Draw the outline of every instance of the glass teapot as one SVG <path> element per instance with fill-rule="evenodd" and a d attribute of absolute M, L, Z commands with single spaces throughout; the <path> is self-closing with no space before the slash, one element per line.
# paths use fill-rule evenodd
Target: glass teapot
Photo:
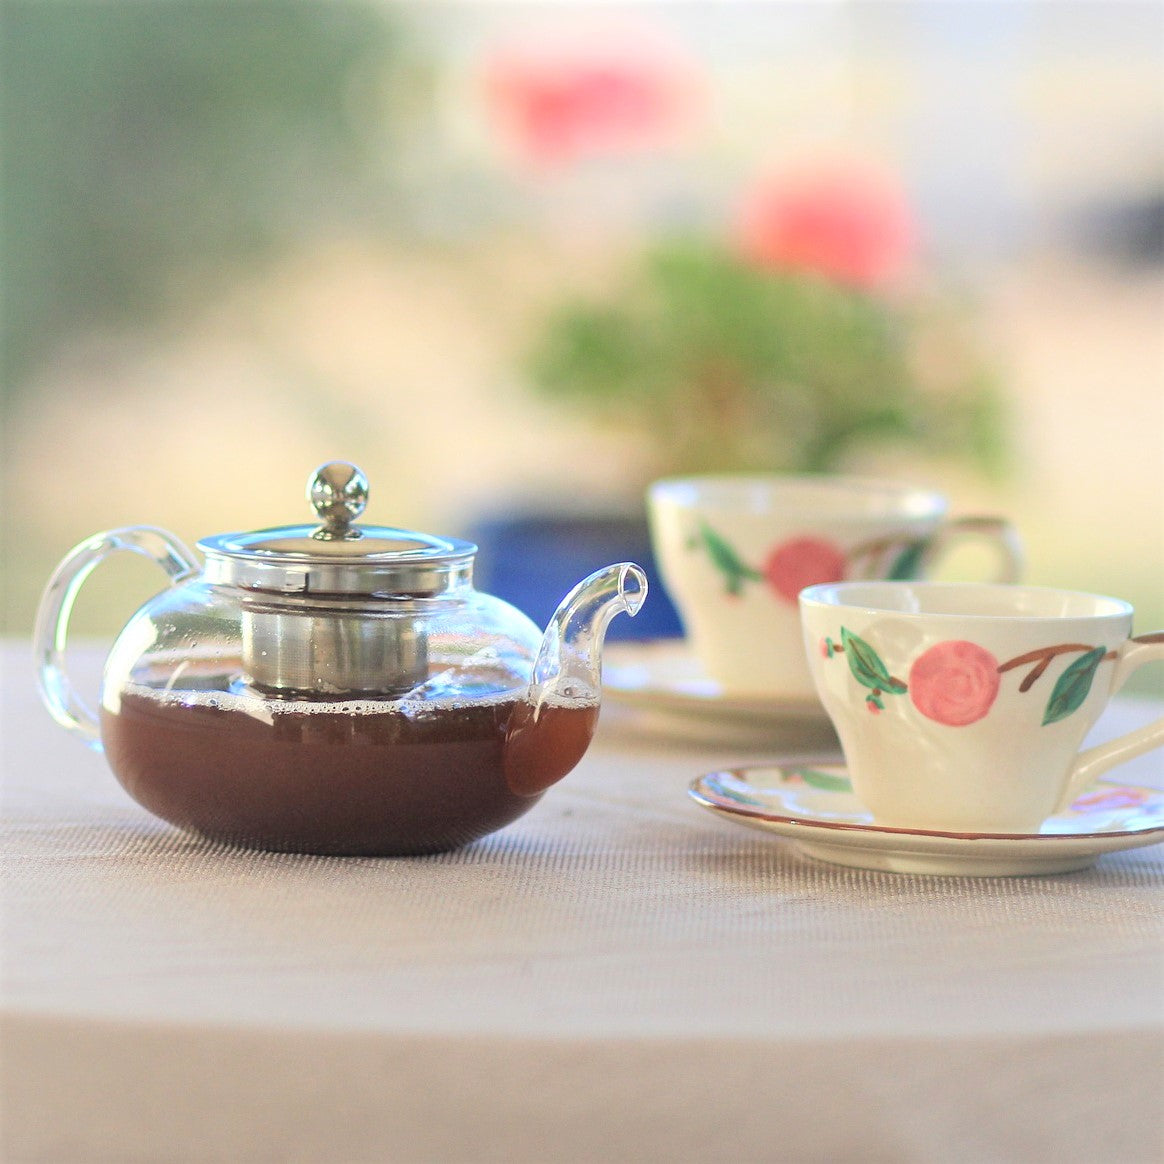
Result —
<path fill-rule="evenodd" d="M 603 636 L 612 616 L 636 613 L 646 597 L 647 579 L 638 565 L 623 563 L 595 572 L 566 596 L 543 634 L 522 612 L 471 584 L 475 545 L 466 541 L 355 523 L 367 503 L 368 483 L 356 466 L 336 461 L 319 468 L 307 485 L 316 524 L 219 535 L 198 542 L 204 562 L 170 533 L 140 525 L 101 533 L 75 547 L 45 587 L 34 634 L 41 697 L 56 720 L 102 751 L 127 793 L 160 818 L 211 838 L 258 848 L 317 853 L 383 855 L 434 852 L 458 846 L 502 827 L 526 811 L 582 758 L 597 724 Z M 119 549 L 150 556 L 170 577 L 170 586 L 139 608 L 119 635 L 107 658 L 96 715 L 82 700 L 65 673 L 65 649 L 71 608 L 81 585 L 98 562 Z"/>

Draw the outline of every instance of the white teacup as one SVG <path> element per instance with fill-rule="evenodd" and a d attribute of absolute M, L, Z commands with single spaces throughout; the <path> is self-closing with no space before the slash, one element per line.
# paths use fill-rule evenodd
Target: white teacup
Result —
<path fill-rule="evenodd" d="M 1114 693 L 1144 662 L 1164 660 L 1164 632 L 1131 638 L 1133 608 L 1121 600 L 1078 592 L 1037 587 L 929 582 L 855 582 L 808 587 L 800 596 L 805 648 L 821 700 L 839 736 L 856 794 L 880 825 L 968 833 L 1033 833 L 1051 815 L 1064 810 L 1103 770 L 1164 744 L 1164 719 L 1081 753 L 1081 744 Z"/>
<path fill-rule="evenodd" d="M 663 583 L 678 609 L 688 641 L 704 670 L 729 695 L 769 697 L 815 703 L 813 684 L 803 654 L 796 595 L 807 585 L 860 578 L 912 578 L 927 575 L 956 540 L 969 536 L 983 538 L 993 546 L 999 560 L 996 581 L 1015 581 L 1022 564 L 1017 534 L 1008 522 L 997 517 L 947 519 L 947 498 L 932 490 L 880 480 L 847 477 L 764 474 L 747 476 L 711 475 L 664 479 L 650 485 L 647 498 L 653 549 Z"/>

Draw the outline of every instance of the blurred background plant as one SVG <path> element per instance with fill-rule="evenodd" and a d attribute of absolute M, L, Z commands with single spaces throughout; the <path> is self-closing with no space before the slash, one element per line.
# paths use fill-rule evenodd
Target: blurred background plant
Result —
<path fill-rule="evenodd" d="M 303 480 L 317 463 L 340 455 L 361 463 L 373 483 L 368 519 L 455 534 L 480 526 L 482 516 L 605 509 L 641 517 L 641 484 L 656 472 L 710 465 L 817 465 L 909 478 L 944 489 L 958 510 L 1005 510 L 1026 535 L 1031 580 L 1123 594 L 1135 602 L 1145 629 L 1164 622 L 1164 226 L 1164 11 L 1155 0 L 945 0 L 527 4 L 391 0 L 7 0 L 0 8 L 0 384 L 4 627 L 26 634 L 41 586 L 65 550 L 96 530 L 140 521 L 166 526 L 184 538 L 301 520 Z M 111 563 L 81 596 L 78 627 L 107 636 L 160 581 L 145 564 Z M 697 382 L 730 386 L 745 420 L 714 404 L 688 418 L 677 400 Z M 856 160 L 879 181 L 839 182 L 821 159 Z M 731 376 L 686 374 L 712 348 L 732 355 Z M 854 188 L 877 212 L 865 217 L 846 199 Z"/>
<path fill-rule="evenodd" d="M 624 283 L 602 302 L 572 301 L 554 310 L 528 362 L 531 382 L 547 395 L 636 432 L 645 450 L 647 477 L 711 471 L 836 471 L 861 446 L 895 443 L 997 472 L 1003 464 L 1006 434 L 996 373 L 973 347 L 973 327 L 948 298 L 901 278 L 913 258 L 914 223 L 903 194 L 889 177 L 849 161 L 766 181 L 746 197 L 733 239 L 672 239 L 649 246 Z"/>
<path fill-rule="evenodd" d="M 14 0 L 3 7 L 0 43 L 0 95 L 3 99 L 3 223 L 5 303 L 0 340 L 3 380 L 8 392 L 30 388 L 37 367 L 54 355 L 63 338 L 110 326 L 154 326 L 172 309 L 191 310 L 220 293 L 224 277 L 271 261 L 301 236 L 306 222 L 316 234 L 357 214 L 389 224 L 394 200 L 391 172 L 375 166 L 355 104 L 393 75 L 398 38 L 383 14 L 369 7 L 343 4 L 330 9 L 309 0 L 277 0 L 83 4 Z"/>

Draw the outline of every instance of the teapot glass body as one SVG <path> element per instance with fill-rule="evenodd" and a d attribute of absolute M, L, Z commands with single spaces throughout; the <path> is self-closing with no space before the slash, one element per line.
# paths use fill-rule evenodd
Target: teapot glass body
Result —
<path fill-rule="evenodd" d="M 466 843 L 514 821 L 579 760 L 590 741 L 598 715 L 601 647 L 606 624 L 619 611 L 635 612 L 646 591 L 641 571 L 627 563 L 598 572 L 568 595 L 544 633 L 517 609 L 472 587 L 472 545 L 446 542 L 437 554 L 408 541 L 406 549 L 375 549 L 376 569 L 369 575 L 367 547 L 317 547 L 266 535 L 258 553 L 232 535 L 200 542 L 204 563 L 170 534 L 148 527 L 132 527 L 98 535 L 77 547 L 58 568 L 44 594 L 36 634 L 41 692 L 53 716 L 104 752 L 118 780 L 135 800 L 169 823 L 229 844 L 312 853 L 384 855 L 434 852 Z M 140 608 L 118 636 L 107 658 L 97 711 L 90 710 L 68 680 L 64 662 L 68 617 L 78 589 L 95 565 L 116 549 L 144 553 L 166 569 L 172 584 Z M 409 556 L 402 573 L 392 555 Z"/>

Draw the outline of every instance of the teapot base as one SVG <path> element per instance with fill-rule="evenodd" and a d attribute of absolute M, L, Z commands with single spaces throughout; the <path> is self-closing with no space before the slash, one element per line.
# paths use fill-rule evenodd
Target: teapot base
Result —
<path fill-rule="evenodd" d="M 321 857 L 390 859 L 432 856 L 462 848 L 498 830 L 512 821 L 506 821 L 501 825 L 457 837 L 432 838 L 425 842 L 401 844 L 396 838 L 354 839 L 349 842 L 342 839 L 321 839 L 210 832 L 191 826 L 177 826 L 185 833 L 197 839 L 230 848 L 259 852 Z M 532 801 L 511 819 L 516 819 L 531 805 Z"/>
<path fill-rule="evenodd" d="M 137 802 L 167 822 L 219 842 L 263 850 L 339 856 L 404 856 L 438 852 L 459 847 L 509 824 L 535 804 L 541 795 L 518 795 L 505 782 L 505 734 L 516 700 L 487 700 L 438 710 L 399 703 L 342 705 L 267 705 L 262 716 L 202 692 L 194 699 L 142 688 L 121 693 L 118 710 L 102 709 L 102 736 L 107 757 L 122 786 Z"/>

